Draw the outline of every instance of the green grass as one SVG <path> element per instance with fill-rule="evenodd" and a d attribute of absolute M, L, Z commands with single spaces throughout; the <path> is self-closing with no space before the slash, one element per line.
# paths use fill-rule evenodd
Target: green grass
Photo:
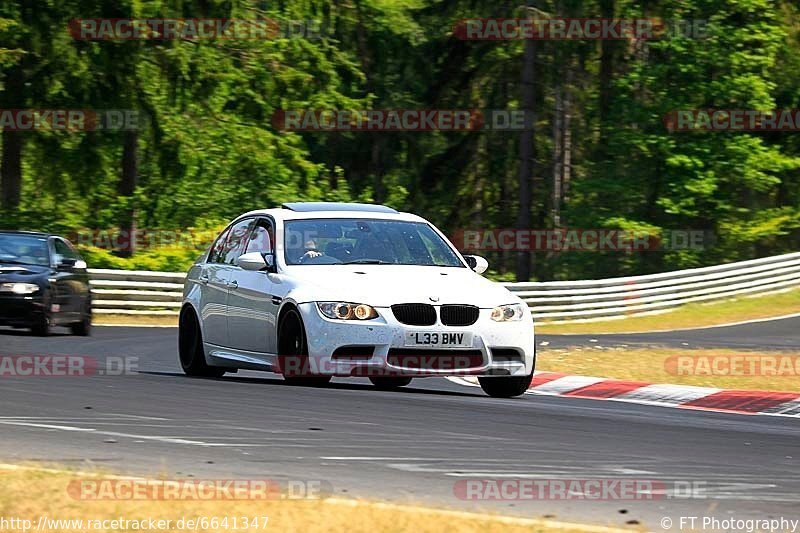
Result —
<path fill-rule="evenodd" d="M 558 531 L 562 532 L 609 533 L 616 531 L 632 531 L 600 526 L 561 523 L 550 519 L 516 519 L 494 514 L 467 513 L 458 511 L 339 498 L 311 500 L 205 500 L 201 501 L 147 500 L 112 500 L 90 501 L 77 499 L 67 491 L 71 482 L 92 478 L 109 479 L 101 474 L 73 473 L 36 467 L 14 468 L 0 468 L 0 516 L 31 520 L 33 530 L 40 516 L 53 519 L 116 520 L 170 520 L 173 525 L 182 518 L 195 519 L 199 517 L 238 517 L 237 531 L 324 532 L 359 533 L 409 532 L 432 533 L 444 532 L 465 533 L 501 533 Z M 263 518 L 253 527 L 242 526 L 244 516 L 252 522 L 255 517 L 268 517 L 266 529 Z M 224 527 L 191 529 L 195 531 L 226 531 Z M 96 531 L 113 531 L 117 529 L 92 529 Z M 227 531 L 233 531 L 230 521 Z M 60 529 L 60 531 L 72 531 L 76 529 Z"/>
<path fill-rule="evenodd" d="M 140 315 L 94 314 L 92 322 L 94 326 L 103 325 L 125 325 L 148 326 L 173 326 L 177 327 L 178 323 L 178 315 L 170 316 L 164 316 L 152 315 L 154 316 Z"/>
<path fill-rule="evenodd" d="M 724 375 L 725 367 L 720 367 L 720 371 L 693 364 L 690 372 L 681 372 L 676 369 L 674 357 L 703 358 L 708 361 L 716 357 L 747 356 L 759 355 L 770 358 L 791 357 L 800 357 L 800 352 L 759 352 L 719 349 L 672 349 L 664 347 L 625 348 L 604 347 L 599 342 L 597 346 L 586 346 L 557 349 L 538 349 L 537 370 L 626 380 L 723 388 L 728 389 L 800 392 L 800 364 L 794 363 L 794 371 L 783 372 L 779 375 L 745 375 L 748 371 L 734 370 L 733 375 Z"/>

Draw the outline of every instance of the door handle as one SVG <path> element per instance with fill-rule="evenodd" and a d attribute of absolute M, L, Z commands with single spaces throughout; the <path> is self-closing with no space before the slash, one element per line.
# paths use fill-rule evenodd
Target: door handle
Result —
<path fill-rule="evenodd" d="M 239 289 L 238 288 L 238 282 L 234 280 L 235 281 L 228 282 L 227 284 L 227 288 L 233 290 Z"/>
<path fill-rule="evenodd" d="M 205 285 L 206 283 L 207 285 L 209 281 L 209 277 L 205 275 L 200 275 L 198 278 L 198 282 Z"/>

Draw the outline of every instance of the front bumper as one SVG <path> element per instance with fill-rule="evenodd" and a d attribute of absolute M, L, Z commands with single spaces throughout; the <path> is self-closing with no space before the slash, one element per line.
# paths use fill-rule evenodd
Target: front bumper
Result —
<path fill-rule="evenodd" d="M 32 325 L 46 313 L 46 307 L 41 297 L 39 296 L 18 295 L 2 294 L 0 297 L 0 325 L 5 325 L 21 327 L 26 327 Z"/>
<path fill-rule="evenodd" d="M 389 308 L 377 308 L 380 318 L 364 322 L 331 320 L 321 315 L 315 303 L 306 303 L 299 306 L 306 330 L 309 358 L 309 368 L 313 374 L 340 376 L 440 376 L 463 375 L 492 376 L 523 376 L 531 373 L 535 363 L 535 344 L 532 320 L 529 316 L 518 322 L 500 323 L 490 319 L 490 309 L 481 309 L 477 322 L 471 326 L 461 327 L 445 326 L 438 322 L 432 326 L 411 326 L 398 322 Z M 409 348 L 405 346 L 406 334 L 410 332 L 471 332 L 473 336 L 471 348 Z"/>

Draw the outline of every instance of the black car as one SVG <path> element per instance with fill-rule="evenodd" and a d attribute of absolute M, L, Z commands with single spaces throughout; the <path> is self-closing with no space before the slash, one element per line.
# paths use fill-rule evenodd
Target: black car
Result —
<path fill-rule="evenodd" d="M 70 242 L 59 236 L 44 233 L 13 231 L 0 231 L 0 325 L 31 328 L 34 334 L 44 336 L 49 334 L 51 326 L 69 326 L 75 335 L 90 335 L 92 309 L 89 279 L 85 263 Z"/>

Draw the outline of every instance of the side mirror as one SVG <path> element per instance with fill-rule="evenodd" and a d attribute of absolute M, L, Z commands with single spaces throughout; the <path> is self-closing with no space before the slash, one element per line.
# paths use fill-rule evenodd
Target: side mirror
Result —
<path fill-rule="evenodd" d="M 274 272 L 274 256 L 271 254 L 259 252 L 252 252 L 241 255 L 237 260 L 238 266 L 246 270 L 253 271 L 265 271 Z"/>
<path fill-rule="evenodd" d="M 260 252 L 263 260 L 263 261 L 267 266 L 267 271 L 271 273 L 277 272 L 277 267 L 275 261 L 275 257 L 273 253 Z"/>
<path fill-rule="evenodd" d="M 488 268 L 488 264 L 487 260 L 480 256 L 474 255 L 465 255 L 464 258 L 468 266 L 474 271 L 479 274 L 484 273 Z"/>
<path fill-rule="evenodd" d="M 71 268 L 75 267 L 78 260 L 74 258 L 60 257 L 57 260 L 57 266 L 60 268 Z"/>

